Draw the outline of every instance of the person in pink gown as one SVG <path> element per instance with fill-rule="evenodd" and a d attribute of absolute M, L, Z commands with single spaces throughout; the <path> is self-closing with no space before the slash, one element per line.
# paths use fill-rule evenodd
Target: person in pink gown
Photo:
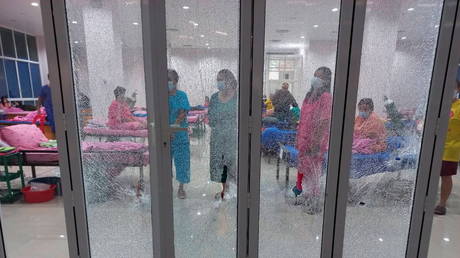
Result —
<path fill-rule="evenodd" d="M 298 157 L 298 163 L 297 167 L 298 171 L 296 185 L 293 189 L 294 194 L 297 196 L 303 192 L 303 182 L 308 188 L 307 194 L 310 199 L 318 199 L 320 193 L 319 182 L 320 177 L 325 154 L 327 152 L 329 140 L 329 129 L 331 117 L 332 104 L 331 85 L 331 70 L 326 67 L 320 67 L 315 71 L 314 76 L 311 80 L 311 87 L 304 100 L 302 105 L 296 140 L 296 147 L 299 152 Z"/>
<path fill-rule="evenodd" d="M 354 132 L 353 149 L 353 153 L 370 154 L 375 153 L 382 152 L 386 150 L 386 131 L 385 126 L 383 121 L 374 111 L 374 107 L 373 100 L 369 98 L 364 98 L 359 101 L 358 106 L 359 114 L 355 119 Z"/>
<path fill-rule="evenodd" d="M 135 130 L 146 129 L 147 127 L 146 121 L 141 118 L 138 118 L 133 115 L 125 97 L 126 89 L 122 87 L 118 87 L 114 90 L 115 100 L 111 104 L 109 108 L 108 115 L 108 119 L 107 126 L 112 129 L 131 130 Z"/>

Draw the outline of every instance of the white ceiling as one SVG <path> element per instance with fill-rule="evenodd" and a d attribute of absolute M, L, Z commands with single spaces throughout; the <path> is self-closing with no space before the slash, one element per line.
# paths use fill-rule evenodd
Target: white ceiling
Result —
<path fill-rule="evenodd" d="M 166 0 L 168 44 L 173 47 L 181 48 L 185 47 L 202 48 L 237 48 L 239 32 L 239 0 Z M 267 0 L 266 25 L 266 48 L 283 48 L 290 49 L 303 47 L 309 40 L 336 40 L 338 28 L 339 11 L 334 12 L 333 8 L 340 8 L 340 0 Z M 140 21 L 140 15 L 139 0 L 126 0 L 122 1 L 106 0 L 71 0 L 67 3 L 73 3 L 79 12 L 83 6 L 89 6 L 95 2 L 101 2 L 105 6 L 112 6 L 112 12 L 116 12 L 117 19 L 116 24 L 125 44 L 131 47 L 140 47 L 142 43 L 141 36 L 141 26 L 132 24 Z M 399 5 L 401 12 L 398 23 L 398 31 L 409 40 L 424 36 L 429 30 L 434 30 L 433 26 L 420 26 L 420 24 L 430 24 L 433 19 L 432 10 L 440 0 L 402 0 L 398 1 L 388 2 L 388 6 Z M 0 0 L 0 24 L 35 35 L 43 35 L 40 7 L 31 6 L 30 3 L 39 0 Z M 385 0 L 369 0 L 367 11 L 385 12 L 383 2 L 376 2 Z M 83 26 L 83 21 L 71 26 Z M 411 7 L 415 7 L 414 11 L 406 11 Z M 68 19 L 79 19 L 73 16 Z M 72 15 L 72 10 L 67 14 Z M 183 9 L 186 5 L 189 9 Z"/>
<path fill-rule="evenodd" d="M 32 2 L 41 2 L 38 0 L 0 0 L 0 25 L 16 29 L 16 30 L 28 33 L 36 36 L 43 35 L 43 31 L 41 15 L 40 7 L 36 7 L 31 5 Z"/>

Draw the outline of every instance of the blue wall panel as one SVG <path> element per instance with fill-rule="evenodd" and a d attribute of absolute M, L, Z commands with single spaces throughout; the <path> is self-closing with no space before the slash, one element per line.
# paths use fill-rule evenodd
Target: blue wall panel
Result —
<path fill-rule="evenodd" d="M 30 79 L 29 66 L 27 62 L 24 62 L 18 61 L 18 73 L 21 87 L 22 97 L 25 98 L 31 98 L 33 97 L 31 81 Z"/>
<path fill-rule="evenodd" d="M 4 71 L 4 66 L 3 59 L 0 59 L 0 97 L 3 96 L 8 96 L 8 91 L 6 81 L 6 77 Z"/>
<path fill-rule="evenodd" d="M 20 98 L 19 87 L 17 75 L 16 64 L 16 62 L 11 60 L 4 60 L 6 75 L 8 86 L 9 94 L 9 98 Z"/>
<path fill-rule="evenodd" d="M 38 97 L 40 93 L 42 85 L 41 82 L 41 78 L 39 66 L 38 64 L 30 63 L 31 80 L 32 82 L 34 97 Z"/>

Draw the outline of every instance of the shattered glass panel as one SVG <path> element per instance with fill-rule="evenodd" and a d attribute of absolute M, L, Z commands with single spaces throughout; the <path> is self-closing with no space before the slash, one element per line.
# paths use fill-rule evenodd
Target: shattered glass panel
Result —
<path fill-rule="evenodd" d="M 152 247 L 152 235 L 148 157 L 148 148 L 146 120 L 146 104 L 144 78 L 142 32 L 140 1 L 103 0 L 93 1 L 67 0 L 66 4 L 77 112 L 79 124 L 81 155 L 91 257 L 151 257 L 153 252 Z"/>
<path fill-rule="evenodd" d="M 163 85 L 169 89 L 169 124 L 176 131 L 171 138 L 172 175 L 173 193 L 175 250 L 176 257 L 236 257 L 237 184 L 238 130 L 239 42 L 239 0 L 218 0 L 210 1 L 194 0 L 185 2 L 179 1 L 166 1 L 166 15 L 168 51 L 168 85 Z"/>
<path fill-rule="evenodd" d="M 319 257 L 321 250 L 325 180 L 327 171 L 326 159 L 328 150 L 334 76 L 337 48 L 340 0 L 313 0 L 289 1 L 267 0 L 266 7 L 265 48 L 265 61 L 263 95 L 263 128 L 261 140 L 262 159 L 261 164 L 260 194 L 259 249 L 260 257 Z"/>
<path fill-rule="evenodd" d="M 443 0 L 399 1 L 368 1 L 367 5 L 361 62 L 361 66 L 353 141 L 353 153 L 349 173 L 349 190 L 344 243 L 344 257 L 405 257 L 421 143 L 427 102 L 435 53 Z"/>

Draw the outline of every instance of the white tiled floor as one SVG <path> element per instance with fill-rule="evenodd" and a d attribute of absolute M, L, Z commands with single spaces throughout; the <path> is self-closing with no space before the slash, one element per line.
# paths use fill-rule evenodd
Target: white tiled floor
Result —
<path fill-rule="evenodd" d="M 208 137 L 191 139 L 192 157 L 192 181 L 187 187 L 187 200 L 179 200 L 174 196 L 174 207 L 176 250 L 176 257 L 235 257 L 236 229 L 236 197 L 223 202 L 214 200 L 214 195 L 219 189 L 219 185 L 209 181 L 208 168 L 209 151 Z M 409 170 L 398 179 L 396 174 L 372 176 L 352 184 L 367 187 L 367 194 L 359 197 L 366 205 L 349 206 L 348 211 L 344 257 L 404 257 L 405 245 L 410 208 L 406 199 L 411 193 L 404 192 L 396 199 L 382 197 L 382 192 L 388 193 L 388 185 L 396 186 L 394 179 L 410 183 L 413 177 Z M 275 160 L 268 161 L 265 157 L 262 162 L 260 225 L 260 257 L 318 257 L 321 244 L 322 214 L 316 215 L 306 214 L 304 205 L 294 205 L 295 201 L 289 190 L 294 182 L 295 170 L 291 168 L 290 183 L 287 188 L 284 181 L 284 166 L 281 167 L 281 176 L 279 182 L 275 178 Z M 118 198 L 89 204 L 87 209 L 92 253 L 92 257 L 150 257 L 151 252 L 150 207 L 149 186 L 146 187 L 146 194 L 140 199 L 135 198 L 134 187 L 138 173 L 138 169 L 128 168 L 116 179 L 120 194 Z M 8 258 L 31 257 L 68 257 L 66 232 L 62 199 L 58 198 L 50 202 L 39 204 L 28 204 L 20 202 L 1 205 L 1 215 Z M 435 217 L 429 257 L 457 257 L 460 252 L 460 222 L 460 180 L 456 180 L 453 194 L 447 216 Z M 38 176 L 55 175 L 55 168 L 40 168 Z"/>

